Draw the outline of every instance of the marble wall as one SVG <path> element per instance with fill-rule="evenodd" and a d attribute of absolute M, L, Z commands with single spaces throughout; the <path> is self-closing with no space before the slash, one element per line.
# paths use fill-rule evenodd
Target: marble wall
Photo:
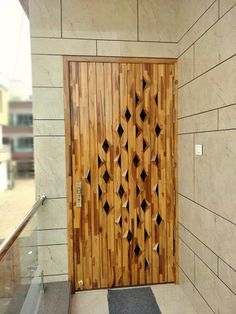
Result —
<path fill-rule="evenodd" d="M 199 314 L 212 313 L 235 313 L 236 305 L 236 206 L 236 179 L 235 175 L 236 167 L 236 92 L 235 88 L 236 84 L 236 0 L 218 0 L 211 3 L 208 0 L 209 7 L 199 15 L 197 21 L 190 26 L 178 43 L 179 85 L 179 205 L 180 214 L 179 218 L 180 258 L 180 283 Z M 189 0 L 181 14 L 188 15 L 195 10 L 195 3 Z M 203 144 L 203 156 L 195 156 L 195 144 Z"/>

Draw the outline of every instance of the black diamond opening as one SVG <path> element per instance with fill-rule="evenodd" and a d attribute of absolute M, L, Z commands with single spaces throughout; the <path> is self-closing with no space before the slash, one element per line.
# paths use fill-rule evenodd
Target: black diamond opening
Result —
<path fill-rule="evenodd" d="M 119 155 L 119 157 L 117 161 L 120 167 L 121 167 L 121 155 Z"/>
<path fill-rule="evenodd" d="M 120 217 L 119 222 L 120 227 L 122 228 L 122 217 Z"/>
<path fill-rule="evenodd" d="M 155 101 L 158 106 L 158 93 L 155 98 Z"/>
<path fill-rule="evenodd" d="M 143 122 L 145 121 L 143 120 L 145 120 L 147 115 L 144 109 L 143 108 L 140 114 L 140 117 Z"/>
<path fill-rule="evenodd" d="M 146 238 L 147 239 L 149 235 L 147 231 L 146 230 L 145 228 L 144 233 L 144 238 L 146 242 Z"/>
<path fill-rule="evenodd" d="M 135 103 L 137 107 L 138 105 L 140 100 L 136 92 L 135 97 Z"/>
<path fill-rule="evenodd" d="M 145 151 L 147 147 L 148 146 L 146 141 L 145 140 L 144 138 L 143 140 L 143 151 Z"/>
<path fill-rule="evenodd" d="M 125 178 L 128 183 L 128 172 L 127 170 L 125 177 Z"/>
<path fill-rule="evenodd" d="M 136 154 L 133 159 L 133 162 L 136 168 L 137 168 L 138 165 L 140 160 L 137 154 Z"/>
<path fill-rule="evenodd" d="M 107 215 L 110 209 L 110 206 L 108 202 L 106 201 L 103 207 L 106 213 Z"/>
<path fill-rule="evenodd" d="M 138 244 L 137 244 L 134 250 L 134 252 L 138 258 L 139 254 L 140 256 L 141 250 Z"/>
<path fill-rule="evenodd" d="M 132 238 L 132 234 L 130 230 L 129 230 L 127 234 L 127 239 L 129 243 L 131 242 Z"/>
<path fill-rule="evenodd" d="M 147 83 L 143 78 L 143 89 L 145 89 L 147 85 Z"/>
<path fill-rule="evenodd" d="M 127 152 L 128 150 L 128 140 L 125 145 L 124 144 L 124 148 L 126 149 Z"/>
<path fill-rule="evenodd" d="M 138 137 L 141 133 L 141 129 L 136 125 L 136 137 Z"/>
<path fill-rule="evenodd" d="M 155 160 L 156 165 L 158 166 L 158 155 L 156 155 Z"/>
<path fill-rule="evenodd" d="M 136 186 L 136 191 L 137 197 L 139 195 L 140 191 L 139 187 L 138 186 L 137 184 Z"/>
<path fill-rule="evenodd" d="M 138 227 L 141 222 L 139 215 L 137 215 L 137 225 Z"/>
<path fill-rule="evenodd" d="M 144 199 L 141 204 L 141 208 L 143 209 L 144 213 L 148 205 L 145 199 Z"/>
<path fill-rule="evenodd" d="M 89 171 L 86 178 L 89 183 L 91 182 L 91 178 L 90 171 Z"/>
<path fill-rule="evenodd" d="M 128 107 L 125 113 L 125 117 L 127 122 L 130 120 L 131 116 L 130 111 L 129 112 Z"/>
<path fill-rule="evenodd" d="M 100 157 L 99 155 L 98 158 L 98 167 L 100 167 L 101 166 L 103 162 Z"/>
<path fill-rule="evenodd" d="M 121 137 L 124 132 L 123 128 L 122 128 L 121 124 L 120 124 L 117 130 L 118 133 L 120 137 Z"/>
<path fill-rule="evenodd" d="M 146 258 L 145 259 L 145 270 L 148 268 L 149 264 Z"/>
<path fill-rule="evenodd" d="M 157 137 L 158 137 L 161 131 L 161 130 L 158 124 L 157 123 L 155 130 Z"/>
<path fill-rule="evenodd" d="M 107 140 L 105 138 L 105 140 L 102 146 L 105 152 L 106 154 L 109 148 L 109 144 Z"/>
<path fill-rule="evenodd" d="M 99 200 L 100 200 L 103 193 L 99 185 L 98 186 Z"/>
<path fill-rule="evenodd" d="M 125 192 L 122 185 L 121 184 L 118 190 L 118 193 L 120 197 L 121 198 L 122 198 Z"/>
<path fill-rule="evenodd" d="M 106 183 L 108 182 L 110 177 L 108 172 L 107 169 L 104 173 L 103 178 Z"/>
<path fill-rule="evenodd" d="M 147 174 L 144 169 L 141 174 L 141 177 L 144 182 L 146 178 L 147 176 Z"/>
<path fill-rule="evenodd" d="M 157 183 L 156 188 L 155 190 L 157 195 L 159 194 L 159 188 Z"/>
<path fill-rule="evenodd" d="M 156 220 L 157 225 L 159 226 L 162 220 L 161 216 L 159 215 L 161 214 L 158 214 Z"/>
<path fill-rule="evenodd" d="M 158 243 L 154 246 L 153 250 L 157 252 L 159 256 L 160 251 L 159 244 L 160 243 Z"/>

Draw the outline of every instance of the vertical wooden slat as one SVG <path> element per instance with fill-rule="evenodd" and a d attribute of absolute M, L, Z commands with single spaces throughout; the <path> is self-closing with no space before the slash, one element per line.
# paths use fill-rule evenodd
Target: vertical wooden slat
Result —
<path fill-rule="evenodd" d="M 99 223 L 98 200 L 98 159 L 97 130 L 97 115 L 96 92 L 96 67 L 95 63 L 88 63 L 88 84 L 89 106 L 89 118 L 90 140 L 90 163 L 91 197 L 91 231 L 92 251 L 92 288 L 100 288 L 100 267 L 99 250 L 100 246 L 99 231 Z"/>
<path fill-rule="evenodd" d="M 122 253 L 123 275 L 123 286 L 130 285 L 130 267 L 131 267 L 130 263 L 129 254 L 129 243 L 127 239 L 127 233 L 129 229 L 129 223 L 128 219 L 129 217 L 128 207 L 129 197 L 128 187 L 127 174 L 129 161 L 128 158 L 128 152 L 126 148 L 128 144 L 127 129 L 127 122 L 125 117 L 125 113 L 127 109 L 128 94 L 127 87 L 127 64 L 120 64 L 120 97 L 121 117 L 121 121 L 124 131 L 124 132 L 121 138 L 121 171 L 122 175 L 121 179 L 122 185 L 125 191 L 125 192 L 122 198 Z"/>
<path fill-rule="evenodd" d="M 107 201 L 110 207 L 110 209 L 107 215 L 107 236 L 108 248 L 107 246 L 108 254 L 108 286 L 112 287 L 114 283 L 114 269 L 115 265 L 114 260 L 114 208 L 113 188 L 114 172 L 114 160 L 113 137 L 113 113 L 112 90 L 112 85 L 111 78 L 112 80 L 111 69 L 111 63 L 104 63 L 104 77 L 105 99 L 105 113 L 106 117 L 105 121 L 106 135 L 106 139 L 109 145 L 109 148 L 106 154 L 106 162 L 107 170 L 109 174 L 110 178 L 107 183 Z"/>
<path fill-rule="evenodd" d="M 106 137 L 105 120 L 105 107 L 104 84 L 104 69 L 102 63 L 96 63 L 96 74 L 97 96 L 97 121 L 98 143 L 98 156 L 101 161 L 100 167 L 98 169 L 98 180 L 99 186 L 101 190 L 101 196 L 100 196 L 98 209 L 99 213 L 99 221 L 100 243 L 100 256 L 99 254 L 100 262 L 100 272 L 101 288 L 107 287 L 108 283 L 108 268 L 107 263 L 108 263 L 107 240 L 107 217 L 103 207 L 106 201 L 106 184 L 104 180 L 103 176 L 106 170 L 106 154 L 102 146 L 104 142 Z"/>
<path fill-rule="evenodd" d="M 142 198 L 144 188 L 144 184 L 140 176 L 142 171 L 144 167 L 143 156 L 143 131 L 142 133 L 143 126 L 143 122 L 140 116 L 143 109 L 143 71 L 142 64 L 136 64 L 136 104 L 135 102 L 136 108 L 136 125 L 141 131 L 139 135 L 136 139 L 136 152 L 139 158 L 139 162 L 136 171 L 136 202 L 137 214 L 139 218 L 140 222 L 137 226 L 137 233 L 139 244 L 143 251 L 138 258 L 138 282 L 140 285 L 145 284 L 145 255 L 144 248 L 145 250 L 144 233 L 144 218 L 145 216 L 140 204 L 142 203 L 143 197 Z"/>
<path fill-rule="evenodd" d="M 159 191 L 158 204 L 159 212 L 161 219 L 159 226 L 159 264 L 160 282 L 165 282 L 167 278 L 166 252 L 166 160 L 166 143 L 165 139 L 166 135 L 165 110 L 166 103 L 165 82 L 165 65 L 158 65 L 158 99 L 157 122 L 161 130 L 157 139 L 158 145 L 158 171 Z"/>
<path fill-rule="evenodd" d="M 88 95 L 88 63 L 81 63 L 79 73 L 79 100 L 80 122 L 80 133 L 81 149 L 79 158 L 81 158 L 82 185 L 82 197 L 83 201 L 82 212 L 82 221 L 84 225 L 82 241 L 83 241 L 83 258 L 84 280 L 84 289 L 92 289 L 92 277 L 91 279 L 92 271 L 91 246 L 91 202 L 90 187 L 90 183 L 88 179 L 90 171 L 90 156 L 89 145 L 90 141 L 89 118 Z"/>
<path fill-rule="evenodd" d="M 150 146 L 151 150 L 150 153 L 151 163 L 150 161 L 151 167 L 151 215 L 152 219 L 151 224 L 151 248 L 152 248 L 151 252 L 152 258 L 151 256 L 152 264 L 152 282 L 155 283 L 159 282 L 159 256 L 157 251 L 158 249 L 157 245 L 159 242 L 159 229 L 155 220 L 158 214 L 158 197 L 159 193 L 158 180 L 158 147 L 157 143 L 158 139 L 155 130 L 158 120 L 157 110 L 158 106 L 158 95 L 157 68 L 157 64 L 151 64 L 151 104 L 150 113 L 150 133 L 151 139 Z"/>
<path fill-rule="evenodd" d="M 135 64 L 128 64 L 128 82 L 127 80 L 128 88 L 128 109 L 131 115 L 131 116 L 128 122 L 128 152 L 129 164 L 128 168 L 129 178 L 129 229 L 132 234 L 132 239 L 130 242 L 130 247 L 129 251 L 130 257 L 130 261 L 132 265 L 131 270 L 131 285 L 137 285 L 137 280 L 138 258 L 134 252 L 135 248 L 138 244 L 137 233 L 137 227 L 136 194 L 136 168 L 133 161 L 135 157 L 136 153 L 136 127 L 135 121 L 136 119 L 134 102 L 135 100 Z"/>
<path fill-rule="evenodd" d="M 77 207 L 77 188 L 76 183 L 82 180 L 81 175 L 81 159 L 78 157 L 81 155 L 80 132 L 80 121 L 79 98 L 79 71 L 80 65 L 74 62 L 70 64 L 70 90 L 72 110 L 72 128 L 73 139 L 72 137 L 73 145 L 72 158 L 73 180 L 73 223 L 74 233 L 73 237 L 74 245 L 74 257 L 75 281 L 75 290 L 83 289 L 83 285 L 78 283 L 83 282 L 84 278 L 83 265 L 83 258 L 82 254 L 83 250 L 83 233 L 82 212 L 82 208 Z"/>
<path fill-rule="evenodd" d="M 151 177 L 150 160 L 150 96 L 151 98 L 150 90 L 151 76 L 150 78 L 151 73 L 149 64 L 145 64 L 143 67 L 143 76 L 146 87 L 144 89 L 144 109 L 147 115 L 146 119 L 143 122 L 143 139 L 148 143 L 148 147 L 144 153 L 144 169 L 147 175 L 144 181 L 144 185 L 143 198 L 148 204 L 145 210 L 145 230 L 147 234 L 145 245 L 145 257 L 148 263 L 151 264 L 151 237 L 150 239 L 151 233 L 151 218 L 152 220 L 151 213 L 151 182 L 150 175 Z M 152 282 L 152 267 L 146 267 L 145 273 L 146 283 L 148 284 Z"/>
<path fill-rule="evenodd" d="M 120 136 L 118 132 L 119 125 L 123 129 L 121 122 L 120 113 L 120 84 L 119 77 L 120 73 L 119 68 L 119 64 L 114 63 L 112 66 L 112 94 L 113 116 L 113 133 L 114 155 L 114 206 L 115 224 L 114 228 L 115 234 L 115 286 L 122 286 L 122 213 L 121 209 L 122 203 L 122 199 L 119 194 L 119 189 L 122 185 L 121 184 L 121 153 Z M 120 133 L 122 137 L 123 134 Z"/>

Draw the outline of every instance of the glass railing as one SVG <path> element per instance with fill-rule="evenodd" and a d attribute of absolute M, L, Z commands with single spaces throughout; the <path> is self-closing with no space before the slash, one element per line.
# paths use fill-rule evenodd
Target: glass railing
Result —
<path fill-rule="evenodd" d="M 39 269 L 38 239 L 37 224 L 37 219 L 38 209 L 44 204 L 46 197 L 42 196 L 34 205 L 21 222 L 8 238 L 3 241 L 0 246 L 0 314 L 16 314 L 20 313 L 25 314 L 32 314 L 37 312 L 37 310 L 43 290 L 43 282 L 41 274 L 41 269 Z"/>

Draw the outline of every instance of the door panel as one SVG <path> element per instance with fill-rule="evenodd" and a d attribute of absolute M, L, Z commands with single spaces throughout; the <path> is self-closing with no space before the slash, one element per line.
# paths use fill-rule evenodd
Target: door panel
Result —
<path fill-rule="evenodd" d="M 175 215 L 174 192 L 174 167 L 173 163 L 174 143 L 173 110 L 174 105 L 173 94 L 174 64 L 87 62 L 69 62 L 69 74 L 71 113 L 73 198 L 74 260 L 75 286 L 77 290 L 171 282 L 175 279 L 174 256 L 174 227 Z M 82 197 L 81 208 L 77 199 L 79 181 L 82 185 Z"/>

